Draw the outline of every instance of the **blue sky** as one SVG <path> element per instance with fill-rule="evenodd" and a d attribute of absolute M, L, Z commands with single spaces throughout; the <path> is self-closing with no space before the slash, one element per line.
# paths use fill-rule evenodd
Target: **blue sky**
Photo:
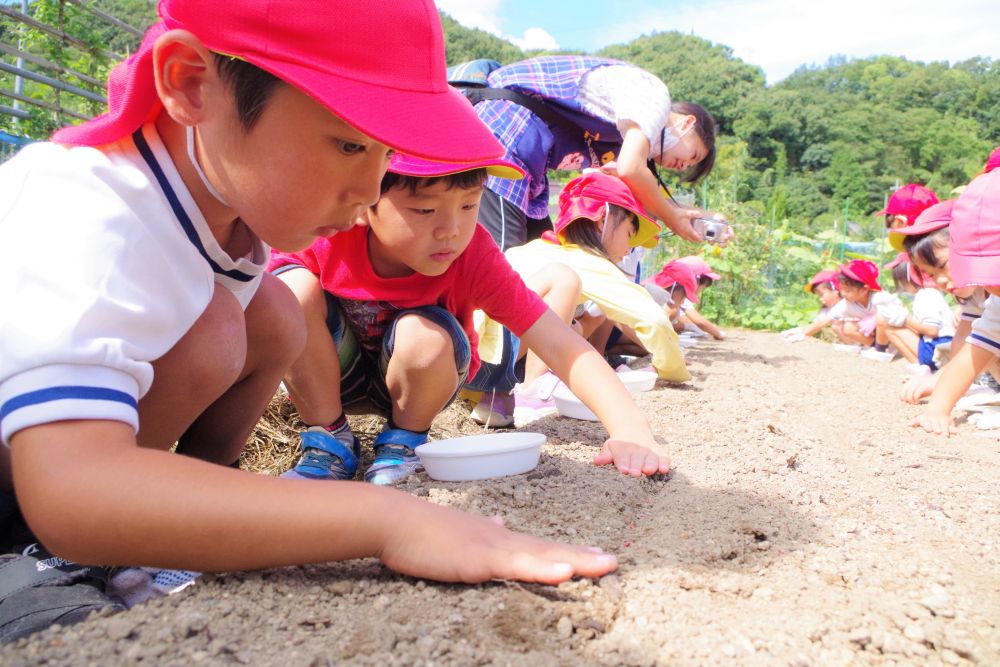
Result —
<path fill-rule="evenodd" d="M 593 51 L 609 44 L 625 42 L 648 32 L 675 30 L 696 35 L 732 47 L 735 56 L 764 68 L 769 83 L 777 82 L 802 64 L 824 64 L 831 55 L 862 57 L 884 54 L 902 56 L 912 60 L 954 62 L 978 55 L 1000 60 L 1000 0 L 955 0 L 931 2 L 920 0 L 841 0 L 821 3 L 814 0 L 703 0 L 698 2 L 663 0 L 436 0 L 438 6 L 466 26 L 481 28 L 527 48 L 572 48 Z"/>

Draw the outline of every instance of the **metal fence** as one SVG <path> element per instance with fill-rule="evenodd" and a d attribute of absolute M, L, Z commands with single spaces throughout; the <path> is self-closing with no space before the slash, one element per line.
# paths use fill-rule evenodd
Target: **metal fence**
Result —
<path fill-rule="evenodd" d="M 103 77 L 79 70 L 94 67 L 94 63 L 113 64 L 126 56 L 88 42 L 66 26 L 65 16 L 86 14 L 90 20 L 139 39 L 144 32 L 84 0 L 47 0 L 47 7 L 56 9 L 56 20 L 39 19 L 39 3 L 26 0 L 0 0 L 0 24 L 3 28 L 0 38 L 0 160 L 6 159 L 24 144 L 48 135 L 38 127 L 55 127 L 90 118 L 104 108 L 105 102 Z M 56 52 L 66 57 L 52 58 L 51 52 Z"/>

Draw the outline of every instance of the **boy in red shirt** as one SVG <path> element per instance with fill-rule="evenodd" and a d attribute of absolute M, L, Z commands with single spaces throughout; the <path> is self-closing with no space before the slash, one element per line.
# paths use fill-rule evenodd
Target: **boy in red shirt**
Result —
<path fill-rule="evenodd" d="M 623 473 L 639 476 L 669 471 L 669 461 L 627 391 L 598 353 L 564 323 L 513 271 L 476 217 L 486 175 L 521 177 L 518 167 L 498 159 L 461 165 L 429 162 L 397 153 L 382 184 L 380 202 L 369 208 L 362 224 L 330 238 L 319 238 L 308 250 L 291 254 L 274 253 L 270 267 L 292 290 L 304 308 L 309 333 L 304 354 L 293 364 L 284 381 L 308 429 L 303 434 L 303 456 L 289 476 L 319 479 L 352 479 L 357 471 L 359 448 L 343 412 L 379 412 L 390 419 L 375 441 L 375 461 L 364 477 L 375 484 L 392 484 L 420 468 L 414 449 L 425 442 L 433 418 L 452 401 L 458 389 L 481 373 L 496 372 L 480 363 L 472 317 L 477 308 L 507 327 L 546 362 L 602 419 L 611 436 L 595 460 L 596 465 L 614 462 Z"/>

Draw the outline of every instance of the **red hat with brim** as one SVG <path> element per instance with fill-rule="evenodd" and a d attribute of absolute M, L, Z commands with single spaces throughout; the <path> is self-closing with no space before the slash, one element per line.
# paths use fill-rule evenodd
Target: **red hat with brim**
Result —
<path fill-rule="evenodd" d="M 952 220 L 952 214 L 955 200 L 946 200 L 928 208 L 920 214 L 912 225 L 905 227 L 889 230 L 888 239 L 890 246 L 897 251 L 904 251 L 904 239 L 908 236 L 915 236 L 928 234 L 951 224 Z"/>
<path fill-rule="evenodd" d="M 136 53 L 113 69 L 108 81 L 108 112 L 90 121 L 56 132 L 52 140 L 66 144 L 96 146 L 120 140 L 154 118 L 161 108 L 154 81 L 153 46 L 157 39 L 171 29 L 186 29 L 195 35 L 211 51 L 249 62 L 301 90 L 357 130 L 390 147 L 425 159 L 459 162 L 501 157 L 503 148 L 477 116 L 465 97 L 446 82 L 444 42 L 440 20 L 432 0 L 385 0 L 375 3 L 310 0 L 259 2 L 248 0 L 160 0 L 158 11 L 163 21 L 150 28 Z"/>
<path fill-rule="evenodd" d="M 918 184 L 907 184 L 894 192 L 888 200 L 886 208 L 875 213 L 874 216 L 893 215 L 901 215 L 906 217 L 908 225 L 912 225 L 919 215 L 925 210 L 939 201 L 936 195 L 930 189 Z"/>
<path fill-rule="evenodd" d="M 660 225 L 652 219 L 624 181 L 618 177 L 595 169 L 585 171 L 582 175 L 569 181 L 564 187 L 559 196 L 559 214 L 553 226 L 557 236 L 562 240 L 565 228 L 574 221 L 583 218 L 595 221 L 603 220 L 606 214 L 607 205 L 616 205 L 634 214 L 638 221 L 638 229 L 630 240 L 630 246 L 652 248 L 657 244 Z"/>
<path fill-rule="evenodd" d="M 696 277 L 700 279 L 703 276 L 715 281 L 721 280 L 721 275 L 712 271 L 710 266 L 700 257 L 695 255 L 679 258 L 677 261 L 685 263 L 691 267 Z"/>
<path fill-rule="evenodd" d="M 986 162 L 982 173 L 988 173 L 1000 166 L 1000 147 L 997 147 L 989 156 Z"/>
<path fill-rule="evenodd" d="M 872 291 L 881 291 L 882 289 L 878 282 L 879 269 L 875 263 L 867 260 L 859 260 L 855 259 L 839 266 L 840 273 L 852 279 L 862 283 Z"/>
<path fill-rule="evenodd" d="M 900 252 L 894 259 L 883 266 L 884 270 L 890 271 L 901 264 L 907 263 L 907 276 L 910 282 L 919 287 L 936 287 L 936 282 L 932 277 L 923 275 L 913 263 L 906 252 Z"/>
<path fill-rule="evenodd" d="M 833 284 L 834 288 L 838 287 L 839 270 L 834 270 L 824 270 L 819 272 L 814 275 L 808 284 L 803 287 L 806 292 L 813 293 L 817 285 L 825 283 L 829 283 Z"/>
<path fill-rule="evenodd" d="M 1000 170 L 995 170 L 973 180 L 959 198 L 954 207 L 949 248 L 949 272 L 956 289 L 971 285 L 991 287 L 1000 286 Z"/>
<path fill-rule="evenodd" d="M 694 272 L 689 265 L 679 260 L 674 260 L 664 265 L 660 272 L 649 278 L 647 282 L 651 282 L 656 285 L 663 288 L 669 288 L 679 283 L 685 292 L 687 299 L 694 303 L 698 303 L 698 292 L 697 279 Z"/>
<path fill-rule="evenodd" d="M 462 163 L 430 161 L 398 152 L 393 155 L 387 170 L 397 174 L 410 176 L 430 178 L 450 175 L 478 169 L 485 169 L 487 175 L 515 180 L 525 177 L 525 171 L 519 166 L 510 161 L 500 158 L 495 158 Z"/>

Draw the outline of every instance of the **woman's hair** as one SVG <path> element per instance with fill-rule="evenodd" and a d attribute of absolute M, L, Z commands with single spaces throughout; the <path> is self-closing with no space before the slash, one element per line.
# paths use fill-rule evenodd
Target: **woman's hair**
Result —
<path fill-rule="evenodd" d="M 672 104 L 671 111 L 680 114 L 694 116 L 696 120 L 694 131 L 704 144 L 708 152 L 702 160 L 684 175 L 682 182 L 693 183 L 708 175 L 712 171 L 716 158 L 716 123 L 714 118 L 705 108 L 698 104 L 690 102 L 676 102 Z"/>
<path fill-rule="evenodd" d="M 831 291 L 836 292 L 837 290 L 835 286 L 832 281 L 827 281 L 814 284 L 812 289 L 813 293 L 819 296 L 819 290 L 822 288 Z"/>
<path fill-rule="evenodd" d="M 578 245 L 586 251 L 612 262 L 601 241 L 601 234 L 595 221 L 584 217 L 573 219 L 562 231 L 562 235 L 566 242 Z M 607 224 L 611 226 L 604 235 L 606 236 L 612 233 L 622 224 L 630 221 L 636 231 L 638 228 L 638 221 L 632 212 L 613 204 L 609 204 L 609 212 Z"/>
<path fill-rule="evenodd" d="M 243 60 L 216 53 L 213 53 L 215 63 L 220 79 L 232 89 L 235 100 L 237 115 L 245 131 L 251 130 L 256 123 L 281 79 L 258 67 Z"/>
<path fill-rule="evenodd" d="M 483 185 L 487 176 L 485 168 L 480 168 L 443 176 L 431 177 L 423 177 L 397 174 L 392 172 L 386 172 L 381 182 L 380 193 L 384 194 L 393 188 L 408 189 L 414 195 L 420 187 L 428 187 L 443 181 L 446 185 L 446 189 L 469 189 Z"/>
<path fill-rule="evenodd" d="M 703 288 L 710 286 L 714 283 L 714 280 L 708 276 L 703 274 L 698 277 L 698 286 Z"/>
<path fill-rule="evenodd" d="M 864 282 L 854 279 L 842 272 L 840 272 L 839 279 L 839 283 L 842 285 L 846 285 L 852 287 L 857 288 L 868 287 Z"/>
<path fill-rule="evenodd" d="M 948 227 L 944 227 L 935 231 L 922 235 L 906 236 L 903 241 L 904 248 L 910 257 L 919 260 L 929 266 L 940 268 L 937 252 L 938 248 L 947 248 L 950 241 L 950 231 Z"/>
<path fill-rule="evenodd" d="M 910 279 L 910 266 L 908 261 L 903 261 L 892 268 L 892 277 L 897 291 L 908 291 L 919 287 Z"/>

